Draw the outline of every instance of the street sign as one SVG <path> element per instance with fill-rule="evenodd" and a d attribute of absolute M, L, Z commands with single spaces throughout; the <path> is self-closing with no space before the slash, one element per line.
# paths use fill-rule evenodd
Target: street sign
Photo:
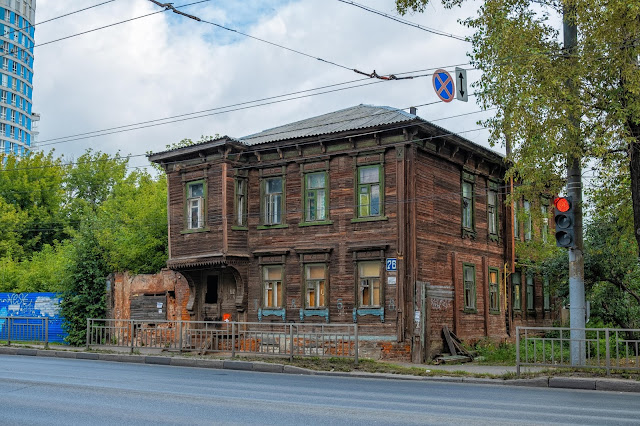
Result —
<path fill-rule="evenodd" d="M 466 102 L 468 101 L 467 78 L 466 71 L 467 70 L 457 67 L 455 69 L 455 74 L 457 83 L 456 98 L 461 101 Z"/>
<path fill-rule="evenodd" d="M 434 74 L 432 80 L 434 89 L 437 95 L 442 101 L 447 102 L 451 102 L 454 98 L 455 85 L 453 80 L 450 74 L 446 71 L 442 69 L 438 69 Z"/>
<path fill-rule="evenodd" d="M 387 258 L 386 261 L 386 271 L 396 271 L 397 269 L 397 258 Z"/>

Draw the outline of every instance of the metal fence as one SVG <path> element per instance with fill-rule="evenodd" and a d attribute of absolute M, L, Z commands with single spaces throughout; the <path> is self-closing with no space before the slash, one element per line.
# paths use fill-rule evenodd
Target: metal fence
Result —
<path fill-rule="evenodd" d="M 141 348 L 148 348 L 182 352 L 186 351 L 204 353 L 229 353 L 233 358 L 237 355 L 276 356 L 293 358 L 295 356 L 320 357 L 337 357 L 352 358 L 358 363 L 358 324 L 325 324 L 271 323 L 197 321 L 158 321 L 99 319 L 88 319 L 86 335 L 87 348 L 94 346 L 121 347 L 129 348 L 131 352 Z"/>
<path fill-rule="evenodd" d="M 640 371 L 640 329 L 583 328 L 525 327 L 516 327 L 516 368 L 519 376 L 521 366 L 566 367 L 575 368 L 605 369 L 608 376 L 612 370 L 631 371 Z M 571 351 L 572 341 L 576 342 L 573 346 L 584 352 L 584 363 L 572 363 Z M 571 330 L 583 332 L 584 338 L 571 340 Z M 583 357 L 577 357 L 578 361 Z"/>
<path fill-rule="evenodd" d="M 9 346 L 12 341 L 29 342 L 43 344 L 48 348 L 49 340 L 49 317 L 0 317 L 0 341 L 6 341 Z"/>

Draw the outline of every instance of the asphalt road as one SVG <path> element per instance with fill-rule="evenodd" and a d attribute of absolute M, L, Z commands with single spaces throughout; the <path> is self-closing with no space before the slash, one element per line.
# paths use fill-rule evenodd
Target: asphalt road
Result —
<path fill-rule="evenodd" d="M 100 425 L 177 424 L 276 424 L 280 425 L 351 424 L 577 424 L 640 424 L 640 394 L 449 383 L 294 375 L 104 362 L 97 361 L 15 356 L 0 356 L 0 421 L 3 425 L 66 424 Z"/>

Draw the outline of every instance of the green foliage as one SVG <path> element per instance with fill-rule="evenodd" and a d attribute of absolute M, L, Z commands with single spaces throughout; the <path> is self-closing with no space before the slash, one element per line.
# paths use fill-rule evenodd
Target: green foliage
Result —
<path fill-rule="evenodd" d="M 155 180 L 145 172 L 133 172 L 124 180 L 115 185 L 111 197 L 104 202 L 97 214 L 99 226 L 95 229 L 96 237 L 104 251 L 104 256 L 108 265 L 115 271 L 129 270 L 133 273 L 154 273 L 165 266 L 167 258 L 167 189 L 164 175 Z"/>
<path fill-rule="evenodd" d="M 62 243 L 56 243 L 52 246 L 44 245 L 42 250 L 33 254 L 31 259 L 19 260 L 9 257 L 0 258 L 0 292 L 61 292 L 65 290 L 65 286 L 68 281 L 67 275 L 72 255 L 72 246 L 68 240 Z"/>
<path fill-rule="evenodd" d="M 65 237 L 64 229 L 65 217 L 62 209 L 64 169 L 60 158 L 53 158 L 53 152 L 46 154 L 40 152 L 31 154 L 20 159 L 12 155 L 0 158 L 0 228 L 0 256 L 10 255 L 21 259 L 30 257 L 32 253 L 41 250 L 43 246 Z"/>
<path fill-rule="evenodd" d="M 128 270 L 137 273 L 154 273 L 165 265 L 167 245 L 166 178 L 162 175 L 154 177 L 145 172 L 127 170 L 128 160 L 117 154 L 113 156 L 88 150 L 75 163 L 64 165 L 61 158 L 54 158 L 53 154 L 36 153 L 20 159 L 10 156 L 0 166 L 0 290 L 7 292 L 63 291 L 74 281 L 69 277 L 70 264 L 77 261 L 76 239 L 81 237 L 78 233 L 82 227 L 82 239 L 90 235 L 98 246 L 101 259 L 111 272 Z"/>
<path fill-rule="evenodd" d="M 85 216 L 95 214 L 100 204 L 107 200 L 116 185 L 125 179 L 127 171 L 128 159 L 122 157 L 118 154 L 112 157 L 105 153 L 93 151 L 89 149 L 77 159 L 73 166 L 69 168 L 65 178 L 66 200 L 66 206 L 71 222 L 76 229 Z"/>
<path fill-rule="evenodd" d="M 584 206 L 591 218 L 586 225 L 584 253 L 586 294 L 592 302 L 592 314 L 605 322 L 620 326 L 637 326 L 640 319 L 640 276 L 638 239 L 640 234 L 640 81 L 640 3 L 623 0 L 564 0 L 548 3 L 531 0 L 485 0 L 475 15 L 461 22 L 475 31 L 472 38 L 471 64 L 483 72 L 475 85 L 478 102 L 485 109 L 496 108 L 495 117 L 482 122 L 490 131 L 490 143 L 511 147 L 509 176 L 517 182 L 515 198 L 535 199 L 540 193 L 558 194 L 565 183 L 567 160 L 579 158 L 583 167 L 589 166 L 587 201 L 591 204 Z M 516 246 L 520 261 L 531 266 L 536 265 L 555 278 L 560 295 L 566 294 L 567 282 L 566 254 L 545 245 L 528 243 Z M 568 11 L 566 19 L 578 27 L 578 47 L 570 52 L 563 50 L 563 41 L 557 27 L 557 19 L 562 17 L 563 9 Z M 422 12 L 431 0 L 395 0 L 399 13 Z M 446 8 L 461 5 L 465 0 L 441 0 Z"/>
<path fill-rule="evenodd" d="M 106 293 L 106 278 L 109 272 L 109 268 L 102 255 L 102 250 L 92 231 L 93 221 L 87 221 L 82 225 L 78 234 L 73 240 L 73 255 L 68 270 L 68 281 L 61 305 L 61 315 L 66 319 L 63 326 L 68 333 L 66 342 L 76 347 L 86 343 L 87 318 L 104 318 L 106 311 L 105 297 Z"/>

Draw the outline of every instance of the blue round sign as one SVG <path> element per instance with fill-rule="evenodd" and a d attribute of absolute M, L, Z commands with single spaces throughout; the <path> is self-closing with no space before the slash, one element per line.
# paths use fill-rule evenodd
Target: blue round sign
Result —
<path fill-rule="evenodd" d="M 455 93 L 455 87 L 454 82 L 450 74 L 446 71 L 442 69 L 438 69 L 433 75 L 433 79 L 432 79 L 435 92 L 440 99 L 445 102 L 450 102 L 454 99 Z"/>

